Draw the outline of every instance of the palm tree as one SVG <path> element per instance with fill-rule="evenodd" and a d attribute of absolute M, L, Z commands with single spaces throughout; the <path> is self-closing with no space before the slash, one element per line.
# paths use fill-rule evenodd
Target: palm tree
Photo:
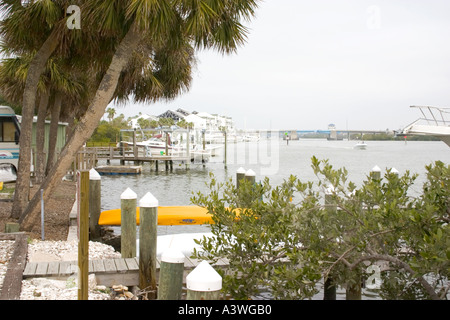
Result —
<path fill-rule="evenodd" d="M 31 153 L 31 141 L 32 127 L 38 82 L 45 68 L 47 61 L 56 49 L 59 42 L 58 37 L 64 30 L 64 12 L 53 2 L 48 0 L 31 1 L 28 5 L 22 6 L 20 1 L 4 1 L 0 3 L 0 9 L 4 10 L 6 18 L 1 22 L 0 31 L 4 43 L 8 50 L 22 53 L 36 51 L 29 65 L 23 92 L 21 133 L 19 142 L 21 150 L 17 171 L 16 190 L 22 190 L 14 193 L 14 205 L 12 211 L 12 218 L 18 218 L 26 205 L 29 197 Z"/>
<path fill-rule="evenodd" d="M 36 158 L 35 169 L 35 183 L 40 184 L 44 177 L 46 165 L 45 154 L 45 136 L 44 132 L 45 128 L 45 119 L 47 115 L 47 109 L 50 99 L 54 100 L 51 116 L 52 121 L 50 125 L 50 138 L 48 152 L 48 164 L 52 163 L 55 150 L 58 124 L 58 120 L 61 108 L 61 96 L 63 93 L 66 98 L 71 98 L 76 101 L 85 95 L 87 90 L 85 82 L 80 80 L 74 72 L 66 72 L 63 59 L 48 59 L 45 71 L 41 77 L 38 86 L 38 90 L 40 98 L 38 106 L 36 129 L 36 145 L 35 154 Z M 23 94 L 27 71 L 33 55 L 24 55 L 20 57 L 5 59 L 0 67 L 0 89 L 7 93 L 6 96 L 12 101 L 19 103 Z"/>
<path fill-rule="evenodd" d="M 164 50 L 164 43 L 171 53 L 180 53 L 179 46 L 184 43 L 191 43 L 193 48 L 212 48 L 224 53 L 234 52 L 244 41 L 246 30 L 239 21 L 243 19 L 248 19 L 253 15 L 257 0 L 240 0 L 224 1 L 220 0 L 198 1 L 178 0 L 168 1 L 164 0 L 102 1 L 87 0 L 81 16 L 87 20 L 81 24 L 86 27 L 90 25 L 101 35 L 110 36 L 114 34 L 120 36 L 120 42 L 113 50 L 114 54 L 93 98 L 85 114 L 80 119 L 73 133 L 67 142 L 58 159 L 41 186 L 44 190 L 44 197 L 48 196 L 67 171 L 76 152 L 91 135 L 104 113 L 107 106 L 114 97 L 122 73 L 130 62 L 142 43 L 152 43 L 161 46 L 160 54 L 164 57 L 170 54 Z M 19 220 L 24 230 L 30 230 L 38 215 L 39 196 L 35 195 Z M 179 86 L 171 91 L 167 96 L 162 95 L 156 98 L 172 98 L 181 92 L 183 86 Z M 153 81 L 150 89 L 157 89 L 154 77 L 149 76 L 149 81 Z M 171 68 L 168 63 L 164 72 L 170 73 Z M 173 76 L 171 81 L 176 81 L 176 76 Z"/>
<path fill-rule="evenodd" d="M 71 63 L 76 65 L 87 56 L 91 58 L 96 57 L 95 63 L 90 66 L 95 69 L 103 67 L 108 59 L 112 43 L 111 38 L 103 37 L 91 32 L 87 34 L 77 30 L 68 30 L 66 26 L 66 8 L 72 4 L 78 4 L 85 1 L 69 0 L 32 0 L 23 6 L 20 1 L 0 1 L 0 7 L 3 11 L 5 17 L 0 24 L 0 34 L 4 43 L 3 52 L 11 55 L 32 54 L 33 57 L 27 71 L 22 100 L 22 130 L 20 140 L 21 153 L 19 159 L 19 164 L 16 187 L 20 192 L 15 193 L 12 216 L 17 219 L 23 211 L 28 200 L 30 175 L 31 135 L 33 113 L 39 79 L 45 68 L 46 63 L 52 54 L 67 57 L 71 54 Z"/>
<path fill-rule="evenodd" d="M 115 114 L 116 114 L 116 110 L 113 108 L 108 108 L 106 111 L 108 115 L 109 122 L 111 123 L 114 118 Z"/>

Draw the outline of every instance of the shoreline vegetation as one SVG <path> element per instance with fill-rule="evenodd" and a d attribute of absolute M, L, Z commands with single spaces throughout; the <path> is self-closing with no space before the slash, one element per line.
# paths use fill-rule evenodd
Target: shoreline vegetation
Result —
<path fill-rule="evenodd" d="M 86 143 L 86 147 L 114 147 L 119 142 L 120 130 L 125 129 L 132 129 L 128 123 L 134 118 L 132 116 L 125 120 L 125 115 L 121 114 L 119 116 L 110 118 L 109 121 L 102 120 L 99 125 L 95 130 L 92 136 Z M 432 136 L 405 136 L 397 136 L 392 133 L 372 133 L 368 134 L 350 134 L 350 140 L 379 141 L 440 141 L 440 139 Z M 327 139 L 330 135 L 322 133 L 310 133 L 299 136 L 299 140 L 318 139 Z M 339 140 L 348 140 L 346 135 L 338 134 Z M 146 127 L 144 125 L 143 129 L 156 129 L 157 124 Z M 164 117 L 160 122 L 164 123 L 165 119 Z"/>

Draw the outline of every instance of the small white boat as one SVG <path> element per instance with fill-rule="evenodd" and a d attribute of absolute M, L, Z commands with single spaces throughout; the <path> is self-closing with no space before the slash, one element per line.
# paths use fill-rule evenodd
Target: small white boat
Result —
<path fill-rule="evenodd" d="M 244 135 L 243 137 L 243 141 L 248 142 L 258 142 L 260 139 L 261 138 L 257 135 Z"/>
<path fill-rule="evenodd" d="M 358 142 L 356 145 L 355 144 L 353 148 L 355 149 L 364 150 L 367 148 L 367 144 L 363 141 Z"/>

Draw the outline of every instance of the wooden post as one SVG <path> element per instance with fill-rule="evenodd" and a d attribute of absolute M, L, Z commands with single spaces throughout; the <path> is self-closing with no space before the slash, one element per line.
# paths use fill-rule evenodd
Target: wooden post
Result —
<path fill-rule="evenodd" d="M 189 170 L 190 162 L 191 161 L 190 154 L 190 129 L 188 125 L 187 133 L 186 146 L 187 154 L 187 158 L 185 166 L 186 170 Z"/>
<path fill-rule="evenodd" d="M 361 279 L 358 277 L 357 276 L 356 283 L 347 283 L 346 294 L 346 300 L 361 300 Z"/>
<path fill-rule="evenodd" d="M 82 171 L 80 179 L 80 202 L 79 225 L 79 233 L 78 256 L 79 279 L 78 296 L 78 300 L 88 300 L 88 286 L 89 252 L 89 179 L 89 171 Z"/>
<path fill-rule="evenodd" d="M 136 142 L 136 129 L 134 129 L 133 134 L 133 153 L 135 160 L 138 156 L 138 152 Z"/>
<path fill-rule="evenodd" d="M 168 137 L 168 132 L 165 132 L 165 155 L 168 156 L 168 141 L 169 135 Z"/>
<path fill-rule="evenodd" d="M 45 221 L 44 204 L 43 193 L 43 189 L 40 189 L 41 199 L 41 238 L 43 242 L 45 238 Z"/>
<path fill-rule="evenodd" d="M 170 248 L 164 252 L 161 257 L 160 271 L 159 284 L 158 296 L 158 300 L 181 300 L 182 291 L 183 283 L 183 278 L 185 257 L 182 252 L 178 250 Z"/>
<path fill-rule="evenodd" d="M 20 228 L 20 224 L 19 223 L 11 222 L 6 222 L 4 232 L 7 233 L 14 233 L 19 232 Z"/>
<path fill-rule="evenodd" d="M 239 189 L 240 183 L 241 180 L 245 178 L 245 176 L 246 170 L 243 168 L 241 167 L 237 170 L 236 175 L 236 188 Z"/>
<path fill-rule="evenodd" d="M 245 172 L 245 179 L 251 183 L 251 185 L 254 185 L 255 183 L 255 176 L 256 176 L 255 172 L 251 169 L 250 169 Z"/>
<path fill-rule="evenodd" d="M 99 239 L 101 236 L 100 231 L 100 227 L 98 223 L 101 211 L 101 177 L 99 173 L 93 168 L 89 172 L 89 212 L 90 216 L 89 221 L 90 239 Z"/>
<path fill-rule="evenodd" d="M 380 180 L 381 178 L 381 170 L 377 165 L 372 169 L 371 174 L 372 178 L 376 180 Z"/>
<path fill-rule="evenodd" d="M 222 288 L 222 278 L 210 265 L 207 261 L 203 261 L 186 277 L 187 293 L 187 300 L 218 300 L 220 296 L 220 291 Z"/>
<path fill-rule="evenodd" d="M 206 130 L 204 128 L 202 131 L 202 150 L 204 151 L 206 149 L 206 145 L 205 134 Z"/>
<path fill-rule="evenodd" d="M 224 131 L 224 168 L 227 169 L 227 133 L 228 132 Z"/>
<path fill-rule="evenodd" d="M 324 293 L 323 300 L 336 300 L 336 287 L 333 280 L 332 275 L 329 274 L 327 278 L 325 279 L 324 280 Z M 337 212 L 337 206 L 336 202 L 333 198 L 333 194 L 334 190 L 333 186 L 330 186 L 326 189 L 325 194 L 325 210 L 331 215 L 336 214 Z"/>
<path fill-rule="evenodd" d="M 140 289 L 147 291 L 147 299 L 155 299 L 157 287 L 156 272 L 157 240 L 157 220 L 158 200 L 149 192 L 139 201 L 140 213 L 139 244 L 139 285 Z"/>
<path fill-rule="evenodd" d="M 121 254 L 122 258 L 132 258 L 136 257 L 136 211 L 137 195 L 128 187 L 121 195 Z"/>

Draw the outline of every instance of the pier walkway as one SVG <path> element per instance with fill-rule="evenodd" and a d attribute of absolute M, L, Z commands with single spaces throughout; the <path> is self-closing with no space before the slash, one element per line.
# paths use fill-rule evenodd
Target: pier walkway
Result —
<path fill-rule="evenodd" d="M 95 274 L 96 278 L 97 284 L 109 287 L 116 285 L 134 286 L 139 285 L 139 258 L 131 258 L 89 260 L 89 274 Z M 67 279 L 72 276 L 77 276 L 78 261 L 53 261 L 51 262 L 30 262 L 26 264 L 23 274 L 23 279 L 40 277 L 62 279 Z M 185 282 L 186 276 L 201 262 L 195 259 L 185 258 L 183 281 Z M 213 266 L 222 267 L 227 265 L 226 261 L 221 260 Z M 159 278 L 160 259 L 157 259 L 156 267 L 157 269 L 157 278 Z"/>

